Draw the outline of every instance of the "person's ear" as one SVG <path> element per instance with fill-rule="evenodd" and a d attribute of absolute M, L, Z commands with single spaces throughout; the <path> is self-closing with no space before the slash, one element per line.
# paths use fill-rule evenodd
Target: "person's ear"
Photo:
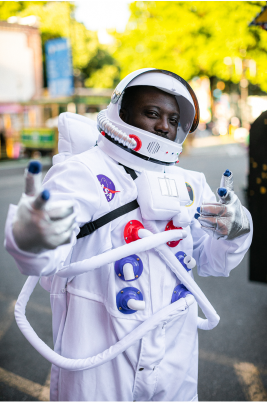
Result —
<path fill-rule="evenodd" d="M 128 114 L 126 109 L 122 108 L 121 107 L 119 114 L 120 118 L 125 122 L 127 122 Z"/>

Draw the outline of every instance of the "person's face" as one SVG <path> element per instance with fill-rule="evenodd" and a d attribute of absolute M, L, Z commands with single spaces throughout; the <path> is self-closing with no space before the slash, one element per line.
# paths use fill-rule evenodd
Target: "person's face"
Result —
<path fill-rule="evenodd" d="M 136 95 L 132 105 L 126 109 L 121 109 L 120 114 L 121 119 L 128 124 L 173 141 L 175 140 L 180 116 L 178 104 L 177 103 L 175 97 L 156 88 L 152 87 L 141 92 Z"/>

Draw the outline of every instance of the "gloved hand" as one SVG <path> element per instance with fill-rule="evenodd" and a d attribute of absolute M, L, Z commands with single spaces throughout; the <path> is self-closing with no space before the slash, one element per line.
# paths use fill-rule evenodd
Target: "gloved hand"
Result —
<path fill-rule="evenodd" d="M 48 202 L 50 195 L 49 190 L 41 190 L 41 164 L 38 162 L 31 162 L 28 169 L 25 172 L 25 192 L 20 199 L 14 220 L 12 229 L 14 238 L 17 245 L 20 249 L 27 252 L 38 253 L 55 248 L 61 245 L 69 243 L 71 239 L 72 232 L 76 226 L 73 205 L 72 201 Z"/>
<path fill-rule="evenodd" d="M 219 198 L 219 203 L 202 203 L 201 207 L 197 208 L 198 213 L 195 217 L 200 223 L 203 230 L 211 236 L 217 239 L 224 238 L 222 239 L 231 240 L 241 236 L 249 232 L 250 230 L 250 224 L 240 201 L 233 189 L 233 174 L 227 169 L 222 176 L 220 187 L 217 191 Z"/>

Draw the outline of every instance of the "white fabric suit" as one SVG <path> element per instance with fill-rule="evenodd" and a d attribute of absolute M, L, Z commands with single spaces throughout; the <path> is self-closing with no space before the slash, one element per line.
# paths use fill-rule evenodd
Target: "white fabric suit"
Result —
<path fill-rule="evenodd" d="M 126 224 L 131 220 L 139 220 L 146 228 L 146 223 L 137 209 L 115 220 L 99 229 L 91 235 L 78 240 L 73 236 L 72 244 L 60 247 L 54 251 L 48 251 L 39 255 L 23 252 L 16 246 L 12 235 L 11 224 L 16 207 L 11 205 L 6 228 L 6 248 L 14 257 L 21 272 L 26 275 L 41 275 L 41 285 L 50 292 L 53 315 L 53 333 L 55 350 L 67 358 L 83 358 L 94 355 L 108 348 L 134 329 L 143 321 L 164 307 L 170 304 L 173 291 L 179 281 L 153 250 L 139 254 L 144 266 L 143 274 L 130 284 L 142 292 L 146 305 L 145 310 L 128 315 L 122 314 L 116 306 L 116 295 L 123 288 L 129 285 L 116 275 L 113 263 L 82 275 L 66 280 L 53 275 L 58 269 L 61 262 L 71 262 L 80 261 L 124 244 L 123 231 Z M 157 328 L 149 333 L 125 352 L 113 360 L 95 369 L 73 372 L 53 367 L 51 381 L 51 400 L 197 400 L 198 343 L 197 332 L 197 302 L 189 307 L 160 322 Z M 50 190 L 54 200 L 74 199 L 78 223 L 81 227 L 88 221 L 97 219 L 112 210 L 137 198 L 137 189 L 134 181 L 117 162 L 104 153 L 98 146 L 86 151 L 52 167 L 44 179 L 44 187 Z M 172 249 L 174 254 L 181 250 L 196 259 L 199 275 L 228 276 L 230 271 L 239 264 L 250 245 L 252 237 L 251 233 L 231 241 L 217 240 L 208 236 L 201 228 L 199 223 L 194 217 L 197 208 L 204 201 L 215 201 L 215 197 L 208 186 L 202 173 L 187 171 L 177 167 L 163 167 L 166 173 L 183 174 L 185 181 L 193 188 L 194 198 L 193 203 L 188 207 L 191 223 L 186 229 L 188 236 Z M 101 186 L 98 175 L 104 175 L 114 184 L 116 192 L 111 193 Z M 159 230 L 163 232 L 168 221 L 155 221 Z"/>

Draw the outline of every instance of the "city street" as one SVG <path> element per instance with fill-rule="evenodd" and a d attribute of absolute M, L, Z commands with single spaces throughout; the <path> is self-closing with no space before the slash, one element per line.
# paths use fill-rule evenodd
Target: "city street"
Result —
<path fill-rule="evenodd" d="M 267 400 L 267 353 L 266 349 L 267 329 L 267 285 L 248 282 L 248 255 L 231 274 L 229 278 L 198 277 L 195 272 L 195 279 L 222 319 L 217 327 L 211 331 L 199 331 L 199 347 L 200 351 L 199 370 L 199 401 L 220 401 L 247 400 L 260 401 Z M 12 258 L 3 248 L 4 226 L 9 204 L 17 203 L 23 190 L 23 168 L 4 168 L 0 166 L 0 189 L 1 205 L 0 220 L 2 229 L 0 236 L 1 258 L 0 307 L 0 400 L 20 401 L 29 400 L 49 400 L 49 384 L 50 364 L 34 350 L 17 328 L 14 318 L 14 304 L 26 278 L 20 274 Z M 244 191 L 246 186 L 247 166 L 247 153 L 245 148 L 237 144 L 227 144 L 229 145 L 200 148 L 193 148 L 182 154 L 179 166 L 184 168 L 203 172 L 213 191 L 219 186 L 221 175 L 227 168 L 233 171 L 235 190 L 245 206 Z M 51 312 L 48 293 L 38 285 L 27 307 L 27 318 L 40 337 L 52 348 Z"/>

